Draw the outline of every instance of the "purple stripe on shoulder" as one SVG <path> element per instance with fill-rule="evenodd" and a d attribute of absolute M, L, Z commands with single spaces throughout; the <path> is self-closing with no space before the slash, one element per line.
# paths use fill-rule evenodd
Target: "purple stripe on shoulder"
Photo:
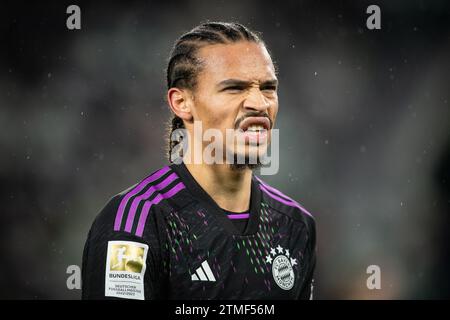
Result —
<path fill-rule="evenodd" d="M 263 185 L 261 184 L 259 188 L 269 196 L 274 199 L 288 206 L 295 207 L 299 209 L 305 214 L 311 217 L 313 217 L 311 213 L 310 213 L 298 203 L 296 201 L 292 200 L 287 200 L 280 197 L 274 194 L 270 191 Z"/>
<path fill-rule="evenodd" d="M 149 212 L 150 209 L 152 205 L 157 204 L 163 200 L 168 199 L 172 197 L 180 191 L 185 188 L 185 185 L 181 182 L 180 182 L 170 190 L 163 194 L 159 194 L 152 200 L 151 201 L 147 200 L 144 204 L 138 223 L 138 225 L 136 231 L 136 235 L 140 237 L 142 237 L 144 229 Z"/>
<path fill-rule="evenodd" d="M 262 185 L 268 190 L 282 198 L 288 201 L 294 201 L 288 197 L 278 190 L 270 186 L 263 181 L 259 178 L 256 175 L 255 177 L 260 183 Z"/>
<path fill-rule="evenodd" d="M 126 232 L 131 232 L 132 227 L 134 220 L 135 214 L 140 202 L 147 199 L 153 194 L 158 191 L 166 187 L 178 177 L 176 173 L 172 173 L 164 180 L 158 184 L 154 186 L 152 186 L 143 194 L 134 198 L 130 209 L 128 213 L 125 229 Z"/>
<path fill-rule="evenodd" d="M 147 185 L 152 182 L 156 180 L 169 171 L 171 169 L 167 166 L 166 166 L 156 172 L 145 179 L 129 192 L 128 192 L 122 200 L 117 211 L 114 226 L 114 230 L 119 232 L 122 221 L 125 208 L 128 203 L 129 199 L 141 191 Z"/>

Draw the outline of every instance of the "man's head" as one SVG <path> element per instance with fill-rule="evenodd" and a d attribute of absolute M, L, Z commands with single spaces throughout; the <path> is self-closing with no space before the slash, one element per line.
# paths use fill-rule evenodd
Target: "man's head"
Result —
<path fill-rule="evenodd" d="M 194 121 L 201 121 L 203 130 L 216 129 L 220 131 L 225 139 L 227 129 L 239 129 L 236 134 L 242 139 L 240 143 L 234 142 L 230 152 L 230 145 L 223 145 L 224 153 L 233 152 L 235 158 L 239 155 L 248 159 L 248 155 L 256 150 L 265 151 L 270 139 L 270 130 L 273 126 L 278 109 L 277 82 L 275 67 L 265 46 L 259 36 L 240 24 L 232 23 L 209 22 L 201 25 L 180 37 L 175 44 L 167 67 L 168 102 L 174 114 L 171 131 L 180 128 L 186 128 L 193 135 Z M 170 156 L 173 144 L 168 152 Z"/>

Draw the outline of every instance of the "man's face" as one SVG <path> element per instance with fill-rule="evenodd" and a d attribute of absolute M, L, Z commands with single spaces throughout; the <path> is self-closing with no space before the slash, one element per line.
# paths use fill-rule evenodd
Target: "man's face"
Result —
<path fill-rule="evenodd" d="M 277 80 L 273 64 L 265 46 L 252 42 L 242 41 L 237 43 L 212 45 L 199 49 L 198 56 L 203 62 L 203 67 L 197 78 L 197 86 L 194 94 L 192 114 L 195 121 L 202 121 L 203 131 L 212 128 L 222 131 L 224 139 L 224 152 L 247 157 L 252 153 L 265 153 L 267 149 L 278 109 Z M 233 143 L 234 150 L 225 143 L 226 129 L 236 129 L 241 143 Z"/>

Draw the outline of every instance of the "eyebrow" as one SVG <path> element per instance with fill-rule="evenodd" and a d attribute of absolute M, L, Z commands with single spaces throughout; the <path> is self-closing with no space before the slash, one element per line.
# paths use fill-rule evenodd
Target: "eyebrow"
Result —
<path fill-rule="evenodd" d="M 217 84 L 217 87 L 222 88 L 229 86 L 235 86 L 248 87 L 250 86 L 252 82 L 238 79 L 227 79 L 222 81 Z M 266 80 L 261 83 L 260 86 L 278 86 L 278 80 L 276 79 L 269 79 L 271 80 Z"/>

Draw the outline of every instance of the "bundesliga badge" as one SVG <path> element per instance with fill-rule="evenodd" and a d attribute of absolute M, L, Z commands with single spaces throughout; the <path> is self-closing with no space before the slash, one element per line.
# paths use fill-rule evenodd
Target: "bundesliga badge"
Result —
<path fill-rule="evenodd" d="M 133 299 L 144 300 L 144 277 L 146 266 L 146 260 L 148 249 L 146 244 L 130 241 L 108 241 L 105 281 L 105 296 L 109 297 L 113 297 Z"/>

